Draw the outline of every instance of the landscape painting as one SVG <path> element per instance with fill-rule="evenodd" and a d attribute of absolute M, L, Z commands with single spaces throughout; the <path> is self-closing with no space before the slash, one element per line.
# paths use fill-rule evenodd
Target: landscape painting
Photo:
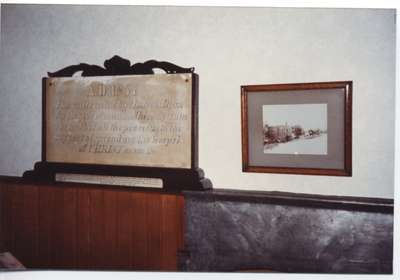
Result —
<path fill-rule="evenodd" d="M 262 109 L 263 127 L 263 152 L 266 154 L 281 154 L 304 155 L 327 155 L 327 141 L 328 137 L 327 124 L 327 104 L 280 104 L 278 105 L 263 105 Z"/>

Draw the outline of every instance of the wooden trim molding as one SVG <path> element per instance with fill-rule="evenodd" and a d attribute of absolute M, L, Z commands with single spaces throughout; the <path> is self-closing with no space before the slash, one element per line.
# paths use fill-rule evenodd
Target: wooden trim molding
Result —
<path fill-rule="evenodd" d="M 193 198 L 212 201 L 219 200 L 239 201 L 253 203 L 267 203 L 281 205 L 291 205 L 305 207 L 312 207 L 351 210 L 356 211 L 376 212 L 385 213 L 393 213 L 394 203 L 394 199 L 363 197 L 322 195 L 294 193 L 274 191 L 248 191 L 225 189 L 214 190 L 205 191 L 205 192 L 186 191 L 182 192 L 187 200 Z"/>

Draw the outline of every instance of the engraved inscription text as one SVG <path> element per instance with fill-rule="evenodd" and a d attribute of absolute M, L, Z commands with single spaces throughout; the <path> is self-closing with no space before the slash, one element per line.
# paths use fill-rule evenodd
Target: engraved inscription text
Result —
<path fill-rule="evenodd" d="M 161 75 L 149 75 L 94 77 L 50 78 L 46 80 L 46 161 L 53 162 L 121 165 L 178 168 L 190 168 L 191 160 L 191 126 L 192 78 L 191 74 L 165 74 Z"/>

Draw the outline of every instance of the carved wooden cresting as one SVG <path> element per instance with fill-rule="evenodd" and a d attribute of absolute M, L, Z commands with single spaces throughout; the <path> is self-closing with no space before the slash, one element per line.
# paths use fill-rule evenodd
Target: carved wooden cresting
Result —
<path fill-rule="evenodd" d="M 157 178 L 162 180 L 162 186 L 166 189 L 204 189 L 211 188 L 211 182 L 204 177 L 204 173 L 198 167 L 197 115 L 198 77 L 193 68 L 183 68 L 171 63 L 152 60 L 142 63 L 131 64 L 129 60 L 115 56 L 104 62 L 104 67 L 82 63 L 66 67 L 53 73 L 47 73 L 51 77 L 43 79 L 43 128 L 42 161 L 36 164 L 34 172 L 26 172 L 25 177 L 54 179 L 67 177 L 58 174 L 68 174 L 69 181 L 79 180 L 84 175 L 99 176 L 93 181 L 108 184 L 103 176 L 129 176 L 137 178 L 150 179 Z M 164 70 L 167 74 L 154 74 L 156 68 Z M 126 178 L 121 178 L 121 185 L 125 185 Z M 74 76 L 80 72 L 81 76 Z M 113 178 L 113 185 L 117 184 Z"/>
<path fill-rule="evenodd" d="M 82 72 L 80 76 L 102 76 L 125 75 L 152 74 L 154 74 L 154 69 L 160 69 L 164 70 L 167 74 L 186 73 L 194 73 L 194 68 L 185 68 L 181 67 L 169 62 L 161 62 L 154 60 L 150 60 L 143 63 L 136 63 L 132 65 L 129 60 L 122 58 L 118 56 L 114 56 L 104 62 L 104 68 L 100 66 L 96 65 L 92 65 L 85 63 L 81 63 L 76 65 L 72 65 L 55 72 L 48 72 L 48 77 L 69 77 L 73 76 L 76 72 Z"/>

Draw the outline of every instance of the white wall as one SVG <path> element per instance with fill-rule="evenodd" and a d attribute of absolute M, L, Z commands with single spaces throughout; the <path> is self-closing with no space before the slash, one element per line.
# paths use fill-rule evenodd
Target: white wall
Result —
<path fill-rule="evenodd" d="M 343 9 L 254 8 L 163 7 L 2 5 L 1 14 L 0 121 L 0 175 L 20 175 L 41 159 L 41 78 L 49 71 L 54 71 L 68 65 L 82 62 L 99 64 L 116 54 L 136 62 L 152 59 L 164 60 L 188 67 L 194 66 L 200 77 L 200 124 L 199 163 L 217 188 L 228 188 L 309 193 L 393 198 L 394 146 L 395 44 L 395 10 Z M 353 79 L 353 177 L 339 177 L 242 173 L 241 164 L 240 85 L 328 81 Z"/>

